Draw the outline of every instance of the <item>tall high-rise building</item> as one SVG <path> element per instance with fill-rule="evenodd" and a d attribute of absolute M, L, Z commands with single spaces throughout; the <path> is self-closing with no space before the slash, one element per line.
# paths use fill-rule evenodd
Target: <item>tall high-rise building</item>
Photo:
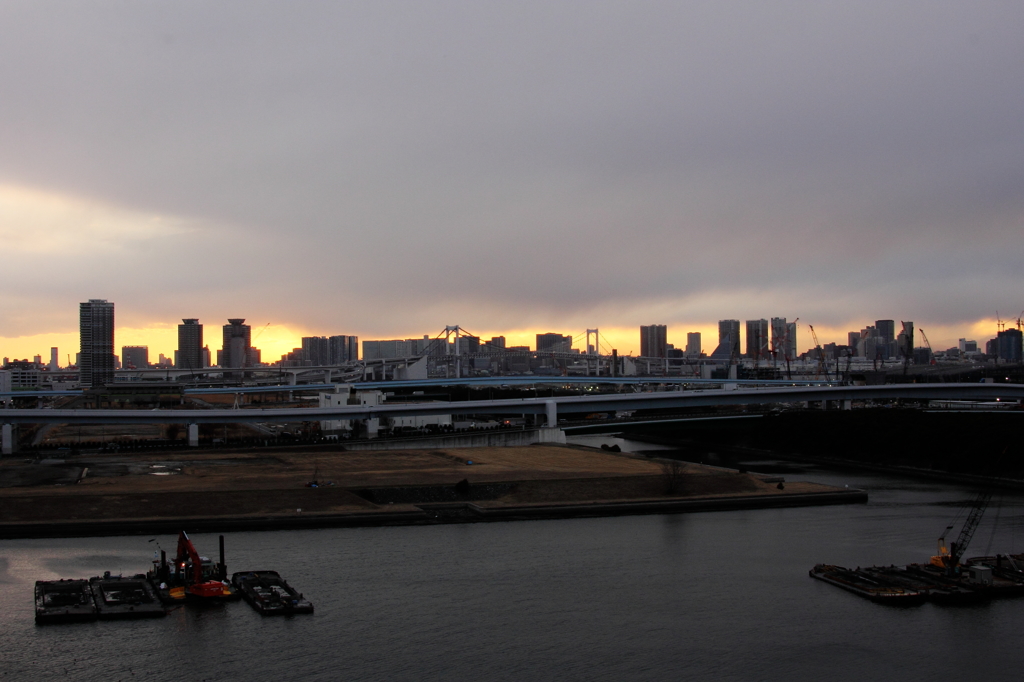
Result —
<path fill-rule="evenodd" d="M 309 366 L 324 366 L 330 364 L 330 344 L 327 337 L 301 337 L 301 360 L 304 365 Z"/>
<path fill-rule="evenodd" d="M 199 324 L 198 319 L 182 319 L 183 324 L 178 325 L 178 348 L 175 354 L 175 365 L 181 369 L 199 369 L 205 366 L 202 352 L 204 347 L 203 338 L 203 325 Z"/>
<path fill-rule="evenodd" d="M 667 325 L 650 325 L 648 326 L 640 326 L 640 353 L 641 357 L 665 358 L 667 354 Z"/>
<path fill-rule="evenodd" d="M 701 344 L 701 332 L 689 332 L 687 335 L 687 342 L 685 352 L 686 356 L 691 357 L 699 357 L 702 351 Z"/>
<path fill-rule="evenodd" d="M 87 302 L 80 303 L 80 383 L 85 388 L 99 388 L 114 381 L 115 358 L 114 349 L 114 303 L 101 299 L 91 299 Z"/>
<path fill-rule="evenodd" d="M 913 358 L 914 342 L 914 322 L 901 322 L 902 326 L 902 331 L 897 337 L 897 351 L 898 355 L 904 358 Z"/>
<path fill-rule="evenodd" d="M 122 349 L 121 360 L 123 369 L 144 369 L 149 368 L 148 351 L 148 346 L 124 346 Z"/>
<path fill-rule="evenodd" d="M 770 325 L 771 338 L 770 341 L 770 347 L 772 355 L 778 359 L 784 359 L 785 353 L 785 340 L 787 333 L 787 325 L 786 318 L 771 318 Z"/>
<path fill-rule="evenodd" d="M 224 368 L 241 368 L 250 365 L 252 353 L 251 342 L 251 327 L 244 324 L 244 318 L 229 318 L 229 324 L 223 326 L 223 340 L 222 349 L 219 355 L 219 365 Z"/>
<path fill-rule="evenodd" d="M 771 318 L 770 326 L 771 328 L 771 351 L 773 356 L 778 360 L 795 359 L 797 354 L 796 323 L 787 323 L 786 318 Z"/>
<path fill-rule="evenodd" d="M 564 336 L 560 334 L 550 333 L 536 334 L 536 350 L 539 352 L 556 352 L 569 353 L 572 347 L 572 336 Z"/>
<path fill-rule="evenodd" d="M 347 335 L 337 335 L 329 337 L 330 353 L 330 365 L 337 365 L 358 360 L 358 337 Z"/>
<path fill-rule="evenodd" d="M 715 350 L 718 353 L 724 353 L 728 348 L 728 356 L 734 358 L 740 355 L 740 320 L 719 320 L 719 348 Z M 723 345 L 728 337 L 728 345 L 723 348 Z"/>
<path fill-rule="evenodd" d="M 746 351 L 745 355 L 750 358 L 757 360 L 767 359 L 769 356 L 769 323 L 767 319 L 746 320 Z"/>
<path fill-rule="evenodd" d="M 1021 330 L 1011 328 L 997 332 L 996 345 L 996 352 L 998 360 L 1009 363 L 1020 363 L 1022 360 L 1022 352 L 1024 352 L 1024 334 Z"/>
<path fill-rule="evenodd" d="M 884 343 L 888 344 L 896 339 L 895 324 L 895 320 L 877 320 L 875 326 L 878 336 L 882 338 Z"/>
<path fill-rule="evenodd" d="M 57 371 L 59 368 L 59 362 L 58 347 L 51 347 L 51 350 L 49 368 L 50 371 Z"/>

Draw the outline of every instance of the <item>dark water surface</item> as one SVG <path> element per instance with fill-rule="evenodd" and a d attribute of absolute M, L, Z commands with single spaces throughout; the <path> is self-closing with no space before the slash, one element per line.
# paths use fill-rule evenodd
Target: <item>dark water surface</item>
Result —
<path fill-rule="evenodd" d="M 35 580 L 145 571 L 156 546 L 145 537 L 0 541 L 0 621 L 3 625 L 0 677 L 25 681 L 64 677 L 79 680 L 850 680 L 1021 679 L 1024 659 L 1024 598 L 956 608 L 926 605 L 903 609 L 876 605 L 808 577 L 807 571 L 818 561 L 852 566 L 924 561 L 935 552 L 935 540 L 973 491 L 969 488 L 856 472 L 836 472 L 766 461 L 759 468 L 785 469 L 787 480 L 810 480 L 869 489 L 870 502 L 864 505 L 572 520 L 228 534 L 228 570 L 276 569 L 317 605 L 315 615 L 263 619 L 243 602 L 204 609 L 178 608 L 159 620 L 35 626 L 31 585 Z M 995 498 L 967 554 L 1024 551 L 1024 496 L 1005 494 Z M 193 536 L 201 553 L 216 555 L 216 535 Z M 159 536 L 164 549 L 174 550 L 174 536 Z M 649 446 L 603 439 L 643 450 Z"/>

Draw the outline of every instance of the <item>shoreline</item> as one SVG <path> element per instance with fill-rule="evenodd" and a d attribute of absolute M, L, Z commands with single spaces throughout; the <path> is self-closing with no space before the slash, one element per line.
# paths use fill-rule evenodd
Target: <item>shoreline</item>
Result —
<path fill-rule="evenodd" d="M 845 458 L 807 455 L 796 453 L 780 454 L 774 451 L 743 446 L 717 447 L 718 451 L 727 452 L 739 456 L 752 456 L 796 462 L 805 462 L 823 465 L 833 468 L 859 470 L 901 475 L 913 478 L 987 487 L 993 487 L 1010 490 L 1024 490 L 1024 480 L 967 473 L 958 473 L 905 465 L 890 465 L 867 462 Z M 678 446 L 678 440 L 653 434 L 615 433 L 616 437 L 655 445 Z"/>
<path fill-rule="evenodd" d="M 867 491 L 857 489 L 803 493 L 743 495 L 668 499 L 664 500 L 598 501 L 577 503 L 486 506 L 471 502 L 420 503 L 413 510 L 328 513 L 301 513 L 261 516 L 227 516 L 212 518 L 181 517 L 138 520 L 99 520 L 50 522 L 0 523 L 0 539 L 33 539 L 71 537 L 123 536 L 176 533 L 181 530 L 193 533 L 221 533 L 226 532 L 422 525 L 606 517 L 634 515 L 690 513 L 865 503 L 868 499 Z"/>

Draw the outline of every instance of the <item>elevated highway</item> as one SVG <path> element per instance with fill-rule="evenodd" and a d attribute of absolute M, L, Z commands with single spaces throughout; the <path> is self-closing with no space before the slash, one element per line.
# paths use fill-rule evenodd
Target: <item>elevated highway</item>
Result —
<path fill-rule="evenodd" d="M 192 410 L 155 409 L 151 410 L 99 409 L 76 410 L 60 409 L 0 409 L 4 453 L 9 455 L 13 448 L 12 425 L 21 423 L 114 424 L 189 424 L 190 442 L 197 442 L 195 425 L 203 423 L 295 423 L 312 421 L 437 414 L 458 415 L 468 414 L 513 415 L 545 414 L 548 427 L 557 426 L 559 413 L 581 413 L 734 405 L 834 401 L 911 399 L 916 400 L 1024 400 L 1024 384 L 961 383 L 931 383 L 870 386 L 768 386 L 756 388 L 724 388 L 701 390 L 567 396 L 505 400 L 480 400 L 456 402 L 431 402 L 369 406 L 350 405 L 322 408 L 220 409 Z"/>

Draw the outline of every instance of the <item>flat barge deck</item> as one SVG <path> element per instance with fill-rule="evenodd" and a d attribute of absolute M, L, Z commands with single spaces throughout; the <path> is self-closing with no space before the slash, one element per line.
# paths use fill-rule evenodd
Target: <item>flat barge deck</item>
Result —
<path fill-rule="evenodd" d="M 51 581 L 36 581 L 34 590 L 35 600 L 35 622 L 42 623 L 79 622 L 97 620 L 97 611 L 89 581 L 76 579 L 62 579 Z"/>
<path fill-rule="evenodd" d="M 810 570 L 809 576 L 829 583 L 875 602 L 896 605 L 916 605 L 928 601 L 942 605 L 972 604 L 995 599 L 1024 596 L 1024 554 L 977 557 L 969 559 L 952 572 L 931 564 L 911 564 L 902 567 L 893 565 L 851 569 L 839 566 L 819 564 Z"/>
<path fill-rule="evenodd" d="M 95 577 L 90 580 L 90 586 L 99 619 L 106 620 L 162 617 L 166 615 L 166 611 L 152 586 L 143 574 L 128 578 L 106 574 L 102 577 Z"/>
<path fill-rule="evenodd" d="M 263 616 L 310 613 L 314 612 L 313 604 L 291 586 L 275 571 L 259 571 L 237 572 L 232 575 L 231 582 L 253 608 Z"/>

